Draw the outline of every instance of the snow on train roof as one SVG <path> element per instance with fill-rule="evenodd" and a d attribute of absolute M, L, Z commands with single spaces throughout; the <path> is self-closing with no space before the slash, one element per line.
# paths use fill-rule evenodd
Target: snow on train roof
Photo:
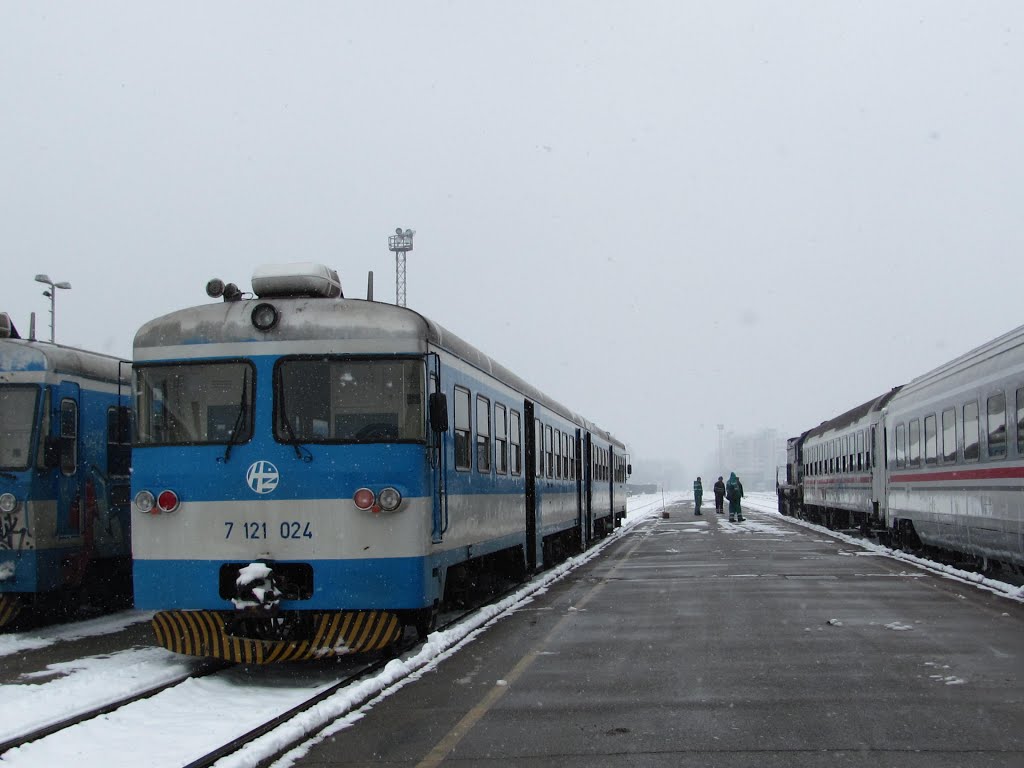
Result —
<path fill-rule="evenodd" d="M 901 387 L 895 387 L 888 392 L 874 398 L 842 414 L 824 422 L 804 433 L 805 438 L 821 436 L 833 430 L 839 429 L 856 423 L 866 416 L 870 412 L 879 410 L 887 404 L 889 400 L 896 395 Z"/>
<path fill-rule="evenodd" d="M 371 352 L 371 346 L 387 342 L 390 351 L 425 355 L 428 343 L 441 348 L 474 367 L 500 380 L 525 396 L 622 448 L 624 444 L 612 435 L 545 394 L 455 334 L 411 309 L 390 304 L 359 299 L 304 298 L 274 298 L 269 300 L 280 312 L 280 320 L 270 331 L 256 330 L 251 319 L 253 309 L 267 299 L 247 299 L 202 305 L 177 311 L 150 321 L 142 326 L 135 336 L 134 346 L 136 362 L 186 357 L 252 355 L 254 350 L 248 344 L 287 342 L 289 355 L 295 351 L 294 342 L 311 342 L 310 352 L 327 353 L 351 352 L 352 341 L 362 342 L 361 351 Z M 199 351 L 196 345 L 216 345 L 219 349 Z M 266 347 L 270 355 L 280 353 L 271 347 Z"/>
<path fill-rule="evenodd" d="M 116 382 L 120 380 L 126 383 L 130 380 L 130 362 L 112 356 L 72 347 L 34 340 L 22 339 L 0 339 L 0 371 L 6 372 L 21 371 L 48 371 L 104 381 Z"/>

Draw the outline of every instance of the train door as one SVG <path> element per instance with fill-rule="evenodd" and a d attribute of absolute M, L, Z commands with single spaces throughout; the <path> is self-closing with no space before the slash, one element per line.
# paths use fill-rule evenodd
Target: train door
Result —
<path fill-rule="evenodd" d="M 536 515 L 537 509 L 536 486 L 537 449 L 535 420 L 534 415 L 534 404 L 530 401 L 524 401 L 524 425 L 525 429 L 524 440 L 525 456 L 523 466 L 523 474 L 525 481 L 525 503 L 526 563 L 528 572 L 536 571 L 537 566 L 537 524 Z"/>
<path fill-rule="evenodd" d="M 885 437 L 884 420 L 871 425 L 870 438 L 871 453 L 870 468 L 872 479 L 872 514 L 881 521 L 886 521 L 887 493 L 886 444 Z"/>
<path fill-rule="evenodd" d="M 589 542 L 593 537 L 593 533 L 592 460 L 592 442 L 590 433 L 585 433 L 583 441 L 582 469 L 583 479 L 583 497 L 585 521 L 585 528 L 584 541 Z"/>
<path fill-rule="evenodd" d="M 428 397 L 430 404 L 430 433 L 433 444 L 430 450 L 430 461 L 432 481 L 432 543 L 437 544 L 441 543 L 448 526 L 447 469 L 447 452 L 445 439 L 448 429 L 448 417 L 447 402 L 441 388 L 441 368 L 439 355 L 433 353 L 428 355 Z"/>
<path fill-rule="evenodd" d="M 579 543 L 581 551 L 586 548 L 587 534 L 583 495 L 583 471 L 581 430 L 577 429 L 574 436 L 573 472 L 576 480 L 576 496 L 577 524 L 579 531 L 580 539 Z"/>
<path fill-rule="evenodd" d="M 58 424 L 58 449 L 59 460 L 57 470 L 57 535 L 64 537 L 77 537 L 81 532 L 84 500 L 80 498 L 79 465 L 79 416 L 80 388 L 78 384 L 70 382 L 61 382 L 57 389 L 57 398 L 59 411 Z"/>

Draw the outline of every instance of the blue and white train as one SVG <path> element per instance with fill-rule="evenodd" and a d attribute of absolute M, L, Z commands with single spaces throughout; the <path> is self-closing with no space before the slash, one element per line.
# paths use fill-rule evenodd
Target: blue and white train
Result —
<path fill-rule="evenodd" d="M 0 316 L 0 627 L 10 623 L 23 608 L 77 605 L 86 587 L 92 593 L 87 599 L 130 596 L 130 399 L 131 395 L 130 362 L 100 354 L 31 339 L 21 339 L 6 313 Z"/>
<path fill-rule="evenodd" d="M 780 512 L 804 517 L 836 527 L 861 527 L 898 546 L 939 550 L 970 559 L 983 568 L 1024 569 L 1024 325 L 908 383 L 829 420 L 788 441 L 787 483 L 779 486 Z"/>
<path fill-rule="evenodd" d="M 137 426 L 132 479 L 135 607 L 157 610 L 153 623 L 158 644 L 180 653 L 254 663 L 316 657 L 379 649 L 395 641 L 407 625 L 428 632 L 442 603 L 455 602 L 474 584 L 498 576 L 519 578 L 609 533 L 625 514 L 628 461 L 623 443 L 553 400 L 473 347 L 415 311 L 389 304 L 344 298 L 335 272 L 317 264 L 260 267 L 252 279 L 254 298 L 216 280 L 207 285 L 208 293 L 225 301 L 173 312 L 141 327 L 134 346 Z"/>

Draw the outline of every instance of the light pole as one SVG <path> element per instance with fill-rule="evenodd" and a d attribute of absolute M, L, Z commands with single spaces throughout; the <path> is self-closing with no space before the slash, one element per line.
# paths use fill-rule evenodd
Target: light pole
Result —
<path fill-rule="evenodd" d="M 410 229 L 403 230 L 399 227 L 395 231 L 395 235 L 389 236 L 389 250 L 396 252 L 396 306 L 406 307 L 406 254 L 413 249 L 413 239 L 414 231 Z"/>
<path fill-rule="evenodd" d="M 718 458 L 719 472 L 723 471 L 722 463 L 723 457 L 723 436 L 724 424 L 717 424 L 718 434 Z"/>
<path fill-rule="evenodd" d="M 50 312 L 51 318 L 50 327 L 51 333 L 50 342 L 55 344 L 55 301 L 56 289 L 71 289 L 70 283 L 65 281 L 59 282 L 54 282 L 45 274 L 38 274 L 34 277 L 36 281 L 50 286 L 49 290 L 43 292 L 43 295 L 50 299 Z"/>

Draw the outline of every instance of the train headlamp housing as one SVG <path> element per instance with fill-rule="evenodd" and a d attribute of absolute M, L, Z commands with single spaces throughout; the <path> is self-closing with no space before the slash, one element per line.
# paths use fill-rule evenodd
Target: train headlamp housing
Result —
<path fill-rule="evenodd" d="M 378 495 L 378 503 L 381 509 L 389 512 L 394 511 L 400 506 L 402 499 L 400 492 L 396 489 L 392 487 L 386 487 Z"/>
<path fill-rule="evenodd" d="M 155 497 L 149 490 L 138 491 L 134 499 L 134 504 L 139 511 L 147 514 L 152 512 L 156 503 Z"/>
<path fill-rule="evenodd" d="M 369 510 L 374 507 L 376 500 L 375 494 L 369 488 L 359 488 L 353 495 L 353 502 L 358 509 L 365 511 Z"/>
<path fill-rule="evenodd" d="M 7 513 L 11 513 L 17 508 L 18 504 L 16 497 L 10 493 L 0 494 L 0 512 Z"/>
<path fill-rule="evenodd" d="M 156 497 L 156 507 L 162 512 L 168 513 L 173 512 L 178 509 L 180 503 L 178 495 L 173 490 L 164 490 Z"/>
<path fill-rule="evenodd" d="M 254 327 L 259 330 L 265 332 L 270 330 L 276 326 L 279 320 L 279 314 L 276 308 L 272 304 L 266 303 L 260 303 L 253 308 L 251 315 L 251 321 Z"/>

